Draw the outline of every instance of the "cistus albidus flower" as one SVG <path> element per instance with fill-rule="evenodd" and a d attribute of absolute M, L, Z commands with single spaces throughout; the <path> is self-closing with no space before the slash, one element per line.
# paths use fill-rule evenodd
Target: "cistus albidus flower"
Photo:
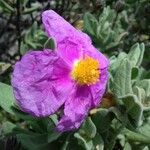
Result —
<path fill-rule="evenodd" d="M 14 94 L 18 104 L 23 111 L 37 117 L 43 117 L 48 116 L 54 113 L 64 106 L 64 113 L 57 126 L 57 129 L 61 132 L 67 131 L 79 128 L 81 124 L 87 115 L 89 110 L 95 107 L 99 104 L 102 97 L 105 91 L 106 85 L 108 78 L 108 67 L 109 63 L 107 58 L 101 53 L 92 45 L 91 40 L 86 34 L 76 29 L 55 12 L 51 10 L 49 10 L 42 13 L 42 20 L 46 31 L 49 37 L 54 39 L 56 43 L 56 50 L 45 49 L 42 51 L 31 51 L 26 54 L 22 57 L 21 61 L 17 62 L 14 68 L 12 79 L 12 85 L 14 90 Z"/>

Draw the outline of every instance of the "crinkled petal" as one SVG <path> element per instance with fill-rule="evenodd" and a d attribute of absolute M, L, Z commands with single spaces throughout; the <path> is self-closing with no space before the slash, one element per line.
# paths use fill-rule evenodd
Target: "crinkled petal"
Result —
<path fill-rule="evenodd" d="M 91 44 L 91 41 L 89 37 L 84 33 L 83 33 L 76 29 L 68 22 L 63 18 L 55 12 L 52 10 L 47 10 L 42 13 L 42 21 L 44 25 L 46 31 L 49 37 L 55 38 L 55 39 L 57 42 L 58 43 L 67 38 L 78 37 L 79 37 L 79 40 L 83 40 L 84 38 L 84 43 L 86 42 L 90 42 Z"/>
<path fill-rule="evenodd" d="M 88 86 L 84 86 L 80 87 L 78 86 L 76 89 L 75 87 L 71 94 L 68 98 L 68 99 L 65 104 L 64 115 L 59 122 L 57 126 L 58 131 L 62 132 L 71 130 L 79 128 L 81 124 L 87 115 L 89 110 L 91 106 L 91 101 L 92 97 L 90 92 L 90 88 Z"/>
<path fill-rule="evenodd" d="M 69 36 L 71 36 L 71 34 L 75 32 L 75 29 L 64 19 L 55 12 L 52 10 L 46 10 L 48 11 L 44 11 L 42 15 L 42 20 L 46 31 L 48 35 L 49 36 L 55 38 L 56 41 L 58 42 L 62 41 L 65 38 Z"/>
<path fill-rule="evenodd" d="M 108 72 L 108 68 L 104 68 L 106 69 L 101 70 L 99 81 L 99 82 L 95 84 L 90 86 L 91 93 L 93 98 L 92 97 L 93 102 L 92 100 L 92 106 L 93 108 L 99 105 L 99 103 L 100 103 L 104 93 L 105 93 L 106 87 L 108 80 L 108 76 L 109 76 Z"/>
<path fill-rule="evenodd" d="M 82 50 L 87 48 L 90 43 L 91 45 L 91 40 L 88 35 L 76 29 L 69 23 L 63 18 L 57 14 L 57 13 L 52 10 L 46 10 L 48 11 L 44 11 L 42 15 L 42 20 L 46 31 L 48 35 L 56 40 L 57 50 L 59 54 L 68 64 L 72 64 L 75 60 L 81 58 L 82 54 L 83 56 L 83 52 Z"/>
<path fill-rule="evenodd" d="M 22 57 L 21 61 L 17 62 L 15 66 L 12 78 L 12 85 L 14 90 L 14 94 L 16 98 L 18 104 L 24 112 L 26 112 L 34 116 L 40 117 L 45 116 L 47 116 L 53 113 L 58 110 L 59 107 L 64 103 L 67 98 L 71 88 L 72 88 L 72 84 L 69 79 L 68 77 L 70 72 L 69 68 L 63 60 L 58 56 L 56 52 L 53 52 L 49 50 L 46 50 L 42 51 L 33 51 L 28 53 Z"/>
<path fill-rule="evenodd" d="M 59 43 L 58 46 L 58 52 L 61 58 L 62 57 L 66 63 L 70 66 L 72 66 L 75 61 L 79 59 L 83 56 L 83 51 L 80 51 L 84 48 L 82 48 L 82 44 L 80 44 L 76 39 L 72 40 L 69 39 L 65 40 Z"/>
<path fill-rule="evenodd" d="M 85 54 L 83 55 L 87 55 L 93 58 L 94 58 L 99 61 L 100 66 L 100 70 L 102 70 L 109 67 L 109 62 L 108 58 L 97 49 L 92 45 L 89 44 L 89 48 L 88 46 L 87 49 L 85 49 L 83 53 Z"/>

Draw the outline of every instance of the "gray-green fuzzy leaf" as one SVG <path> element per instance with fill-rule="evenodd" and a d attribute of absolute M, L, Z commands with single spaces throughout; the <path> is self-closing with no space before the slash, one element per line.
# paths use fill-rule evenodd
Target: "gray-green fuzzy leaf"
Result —
<path fill-rule="evenodd" d="M 115 74 L 113 82 L 114 84 L 113 90 L 115 95 L 119 98 L 120 97 L 122 97 L 128 94 L 132 94 L 133 92 L 132 93 L 131 77 L 131 68 L 132 70 L 130 62 L 129 63 L 128 59 L 124 59 L 121 63 L 117 70 L 116 69 L 116 74 Z"/>
<path fill-rule="evenodd" d="M 136 44 L 132 46 L 128 55 L 128 57 L 130 61 L 133 66 L 139 66 L 141 63 L 143 58 L 145 47 L 143 43 L 142 44 L 136 43 Z"/>
<path fill-rule="evenodd" d="M 12 109 L 13 105 L 14 107 L 15 100 L 12 89 L 12 87 L 6 84 L 0 82 L 0 106 L 6 111 L 12 114 L 14 114 L 13 110 Z"/>
<path fill-rule="evenodd" d="M 136 95 L 130 94 L 131 95 L 127 95 L 122 98 L 122 100 L 127 110 L 127 113 L 131 116 L 134 121 L 136 125 L 137 126 L 138 126 L 142 125 L 143 121 L 143 109 L 142 105 L 138 99 Z"/>

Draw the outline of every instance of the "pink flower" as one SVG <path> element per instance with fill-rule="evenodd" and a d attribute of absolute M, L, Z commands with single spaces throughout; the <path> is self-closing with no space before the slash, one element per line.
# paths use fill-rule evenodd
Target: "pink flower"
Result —
<path fill-rule="evenodd" d="M 42 51 L 31 51 L 22 57 L 21 61 L 17 62 L 15 66 L 12 78 L 12 85 L 14 90 L 14 94 L 16 98 L 18 104 L 23 111 L 37 117 L 41 117 L 48 116 L 54 113 L 59 110 L 61 106 L 64 106 L 64 114 L 57 125 L 57 129 L 61 132 L 67 131 L 79 128 L 81 124 L 87 115 L 89 110 L 95 107 L 99 104 L 102 97 L 105 91 L 108 78 L 108 67 L 109 63 L 107 58 L 101 53 L 92 45 L 91 40 L 86 34 L 81 32 L 77 30 L 66 21 L 60 16 L 52 10 L 49 10 L 42 13 L 42 20 L 47 33 L 50 38 L 54 38 L 57 45 L 55 51 L 45 49 Z"/>

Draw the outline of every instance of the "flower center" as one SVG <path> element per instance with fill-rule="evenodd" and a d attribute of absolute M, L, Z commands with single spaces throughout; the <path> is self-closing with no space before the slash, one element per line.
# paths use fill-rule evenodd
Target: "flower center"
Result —
<path fill-rule="evenodd" d="M 85 58 L 75 63 L 74 67 L 71 73 L 72 78 L 77 81 L 78 84 L 81 85 L 89 85 L 94 84 L 98 81 L 99 81 L 100 72 L 99 69 L 99 62 L 96 60 L 88 56 L 85 57 Z"/>

